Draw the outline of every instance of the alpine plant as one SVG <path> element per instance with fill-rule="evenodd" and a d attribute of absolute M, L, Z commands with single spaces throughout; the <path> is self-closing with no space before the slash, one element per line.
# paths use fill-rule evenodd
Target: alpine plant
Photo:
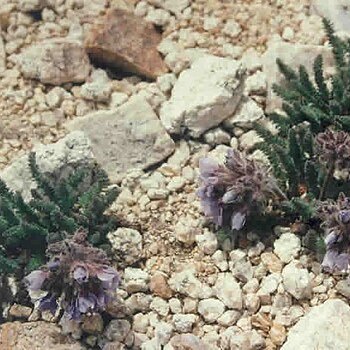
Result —
<path fill-rule="evenodd" d="M 245 154 L 231 148 L 227 153 L 225 163 L 219 165 L 215 160 L 208 158 L 204 158 L 200 160 L 199 165 L 201 186 L 197 192 L 205 215 L 213 221 L 219 227 L 229 228 L 232 230 L 241 230 L 244 226 L 249 215 L 254 214 L 262 214 L 271 200 L 285 199 L 285 195 L 278 186 L 277 181 L 270 173 L 268 168 L 262 163 L 252 159 L 248 159 Z"/>
<path fill-rule="evenodd" d="M 51 258 L 49 262 L 39 270 L 35 270 L 25 277 L 24 282 L 32 298 L 38 305 L 38 307 L 41 311 L 48 310 L 53 314 L 61 307 L 64 312 L 61 322 L 68 322 L 73 321 L 79 323 L 83 315 L 100 312 L 104 310 L 107 304 L 109 303 L 119 284 L 119 277 L 117 271 L 111 266 L 106 254 L 103 250 L 92 246 L 87 240 L 87 233 L 82 230 L 78 230 L 73 237 L 60 242 L 50 244 L 47 251 L 48 254 Z M 40 293 L 40 297 L 35 297 Z"/>
<path fill-rule="evenodd" d="M 321 204 L 318 210 L 318 214 L 323 222 L 321 226 L 325 229 L 325 238 L 326 252 L 322 264 L 325 271 L 330 272 L 343 272 L 348 271 L 350 260 L 350 198 L 345 196 L 343 193 L 340 193 L 337 201 L 328 201 Z"/>

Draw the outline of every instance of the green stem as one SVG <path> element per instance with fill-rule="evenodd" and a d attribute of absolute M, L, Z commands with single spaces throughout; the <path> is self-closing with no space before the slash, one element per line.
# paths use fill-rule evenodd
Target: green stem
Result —
<path fill-rule="evenodd" d="M 322 200 L 326 192 L 327 188 L 329 184 L 329 182 L 333 176 L 333 175 L 335 168 L 335 160 L 333 159 L 332 158 L 331 163 L 326 176 L 322 185 L 319 197 L 319 200 Z"/>

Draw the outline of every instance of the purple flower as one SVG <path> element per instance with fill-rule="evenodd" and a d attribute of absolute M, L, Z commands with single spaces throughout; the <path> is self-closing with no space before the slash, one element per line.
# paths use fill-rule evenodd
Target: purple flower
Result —
<path fill-rule="evenodd" d="M 35 270 L 37 271 L 33 271 L 28 275 L 24 278 L 24 282 L 28 290 L 35 291 L 37 291 L 41 289 L 44 282 L 47 278 L 49 273 L 41 270 Z"/>
<path fill-rule="evenodd" d="M 227 226 L 234 230 L 239 230 L 245 225 L 247 216 L 254 212 L 262 213 L 270 199 L 285 198 L 285 196 L 277 185 L 277 181 L 269 172 L 265 166 L 257 161 L 248 159 L 246 155 L 236 150 L 231 149 L 227 152 L 225 165 L 220 165 L 212 159 L 206 158 L 201 159 L 199 163 L 200 177 L 200 181 L 201 185 L 197 192 L 204 214 L 208 217 L 218 226 Z"/>
<path fill-rule="evenodd" d="M 49 293 L 44 297 L 40 299 L 39 308 L 42 311 L 49 310 L 54 315 L 58 307 L 57 298 L 57 297 Z"/>
<path fill-rule="evenodd" d="M 339 271 L 339 272 L 348 270 L 350 262 L 350 255 L 347 253 L 340 253 L 335 249 L 330 249 L 328 250 L 327 250 L 325 255 L 323 259 L 322 266 L 325 271 L 330 272 Z"/>
<path fill-rule="evenodd" d="M 108 266 L 104 266 L 98 271 L 97 272 L 97 278 L 102 281 L 102 286 L 104 289 L 115 290 L 116 290 L 119 285 L 120 280 L 119 276 L 117 272 L 114 268 Z"/>
<path fill-rule="evenodd" d="M 85 267 L 81 266 L 77 266 L 73 271 L 73 278 L 80 284 L 88 282 L 89 274 Z"/>

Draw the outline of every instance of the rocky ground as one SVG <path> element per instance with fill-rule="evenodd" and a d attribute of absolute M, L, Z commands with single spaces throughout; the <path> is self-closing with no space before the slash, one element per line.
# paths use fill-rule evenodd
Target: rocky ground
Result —
<path fill-rule="evenodd" d="M 324 54 L 327 70 L 332 71 L 332 60 L 322 28 L 320 14 L 330 16 L 341 35 L 349 34 L 348 1 L 272 0 L 221 1 L 217 0 L 0 0 L 0 160 L 1 176 L 11 188 L 21 191 L 26 197 L 34 185 L 28 175 L 25 154 L 34 147 L 37 151 L 39 165 L 44 172 L 61 171 L 67 165 L 74 166 L 94 156 L 123 191 L 110 210 L 130 224 L 109 234 L 116 265 L 123 275 L 117 303 L 108 310 L 109 322 L 97 317 L 83 321 L 83 331 L 71 337 L 64 336 L 49 316 L 20 305 L 13 305 L 8 312 L 10 321 L 1 327 L 0 348 L 5 350 L 36 349 L 182 349 L 315 349 L 348 349 L 350 284 L 339 276 L 323 274 L 315 257 L 303 249 L 300 238 L 288 228 L 277 227 L 262 239 L 253 231 L 234 248 L 229 238 L 221 238 L 204 220 L 196 194 L 199 158 L 209 153 L 212 158 L 222 159 L 228 147 L 249 151 L 259 138 L 251 128 L 253 120 L 265 123 L 264 113 L 281 106 L 271 89 L 272 83 L 281 80 L 274 60 L 279 57 L 295 67 L 304 63 L 308 68 L 319 53 Z M 256 151 L 251 157 L 262 157 Z"/>

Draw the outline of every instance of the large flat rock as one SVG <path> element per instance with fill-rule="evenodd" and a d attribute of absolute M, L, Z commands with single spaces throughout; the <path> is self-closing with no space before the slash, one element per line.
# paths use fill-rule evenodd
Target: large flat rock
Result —
<path fill-rule="evenodd" d="M 218 125 L 224 120 L 233 114 L 242 96 L 244 84 L 243 79 L 243 71 L 240 62 L 233 60 L 210 55 L 206 55 L 194 61 L 190 68 L 181 73 L 173 89 L 170 100 L 163 104 L 160 111 L 160 118 L 167 131 L 174 134 L 177 134 L 188 131 L 191 136 L 198 137 L 207 130 Z"/>
<path fill-rule="evenodd" d="M 283 76 L 280 72 L 276 63 L 276 59 L 279 58 L 289 66 L 295 70 L 298 70 L 300 65 L 304 65 L 309 73 L 311 78 L 313 77 L 313 64 L 316 57 L 320 54 L 323 56 L 325 71 L 326 75 L 331 71 L 330 68 L 333 67 L 333 59 L 331 49 L 324 46 L 294 44 L 279 42 L 277 42 L 270 45 L 263 56 L 263 70 L 267 78 L 268 92 L 266 104 L 266 112 L 270 113 L 277 109 L 282 107 L 282 101 L 272 90 L 273 83 L 283 84 L 285 80 Z"/>
<path fill-rule="evenodd" d="M 85 42 L 86 49 L 92 60 L 104 65 L 124 71 L 133 73 L 153 79 L 167 72 L 167 68 L 158 51 L 157 47 L 161 40 L 161 34 L 156 31 L 152 24 L 149 23 L 129 12 L 121 9 L 114 9 L 108 11 L 106 15 L 103 19 L 99 19 L 87 35 Z"/>
<path fill-rule="evenodd" d="M 175 146 L 174 142 L 167 133 L 152 108 L 143 97 L 133 96 L 127 102 L 115 110 L 95 112 L 81 118 L 77 118 L 67 125 L 68 129 L 73 130 L 81 130 L 88 136 L 92 143 L 93 152 L 98 162 L 107 172 L 112 181 L 119 182 L 127 170 L 132 168 L 145 169 L 160 162 L 173 153 Z"/>
<path fill-rule="evenodd" d="M 343 301 L 338 299 L 331 300 L 327 300 L 324 304 L 312 308 L 310 312 L 300 319 L 298 323 L 290 329 L 286 343 L 282 346 L 281 350 L 346 350 L 350 348 L 350 306 Z"/>

